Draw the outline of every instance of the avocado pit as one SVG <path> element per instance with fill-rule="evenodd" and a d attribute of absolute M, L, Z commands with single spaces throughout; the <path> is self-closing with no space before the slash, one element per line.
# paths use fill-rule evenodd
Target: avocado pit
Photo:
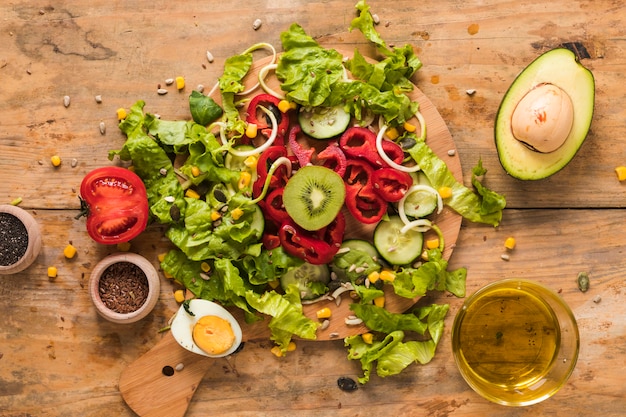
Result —
<path fill-rule="evenodd" d="M 511 123 L 511 129 L 514 137 L 532 150 L 543 153 L 553 152 L 561 147 L 565 142 L 572 128 L 574 119 L 573 103 L 569 95 L 556 85 L 549 83 L 543 83 L 534 87 L 520 100 L 512 114 Z"/>

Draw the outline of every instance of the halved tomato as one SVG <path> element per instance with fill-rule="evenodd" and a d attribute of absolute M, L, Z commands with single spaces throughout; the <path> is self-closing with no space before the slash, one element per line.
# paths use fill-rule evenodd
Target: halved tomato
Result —
<path fill-rule="evenodd" d="M 87 174 L 81 183 L 80 192 L 82 214 L 87 216 L 86 224 L 88 233 L 94 241 L 104 244 L 115 244 L 129 241 L 137 236 L 146 228 L 149 215 L 149 209 L 146 189 L 141 179 L 133 172 L 124 168 L 112 166 L 95 169 Z"/>

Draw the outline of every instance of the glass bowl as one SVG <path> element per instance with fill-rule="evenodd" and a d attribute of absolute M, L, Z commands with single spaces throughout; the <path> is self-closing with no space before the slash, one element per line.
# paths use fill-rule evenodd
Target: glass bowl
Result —
<path fill-rule="evenodd" d="M 510 406 L 525 406 L 537 403 L 551 397 L 565 384 L 575 368 L 579 351 L 579 333 L 575 318 L 571 310 L 558 294 L 538 283 L 522 279 L 504 279 L 487 285 L 468 297 L 455 317 L 452 332 L 452 346 L 454 358 L 461 375 L 474 391 L 492 402 Z"/>

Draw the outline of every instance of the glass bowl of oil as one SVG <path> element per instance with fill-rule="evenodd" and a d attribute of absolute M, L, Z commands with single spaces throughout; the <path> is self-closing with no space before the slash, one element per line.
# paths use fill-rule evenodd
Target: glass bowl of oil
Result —
<path fill-rule="evenodd" d="M 452 349 L 457 366 L 464 379 L 478 394 L 495 403 L 511 406 L 526 406 L 540 402 L 552 396 L 566 383 L 575 367 L 579 351 L 579 333 L 575 318 L 570 308 L 557 293 L 539 283 L 522 279 L 504 279 L 487 285 L 468 297 L 455 317 L 452 332 Z"/>

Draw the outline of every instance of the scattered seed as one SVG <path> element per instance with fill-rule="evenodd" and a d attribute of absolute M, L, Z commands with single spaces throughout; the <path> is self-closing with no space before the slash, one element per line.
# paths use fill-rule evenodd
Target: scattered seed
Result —
<path fill-rule="evenodd" d="M 175 201 L 175 197 L 171 196 L 168 196 L 164 197 L 164 200 L 169 203 L 173 203 Z"/>
<path fill-rule="evenodd" d="M 164 95 L 168 93 L 169 92 L 165 89 L 160 88 L 156 90 L 159 95 Z"/>
<path fill-rule="evenodd" d="M 502 260 L 508 261 L 510 260 L 510 256 L 507 254 L 502 254 L 501 257 Z"/>
<path fill-rule="evenodd" d="M 214 58 L 213 54 L 209 51 L 207 49 L 206 54 L 206 56 L 209 63 L 213 63 L 214 62 Z"/>
<path fill-rule="evenodd" d="M 99 128 L 101 135 L 105 135 L 106 131 L 106 125 L 104 121 L 101 121 L 99 124 Z"/>
<path fill-rule="evenodd" d="M 165 84 L 167 85 L 170 85 L 174 83 L 174 79 L 173 78 L 169 78 L 165 80 Z"/>
<path fill-rule="evenodd" d="M 468 89 L 467 91 L 466 89 L 466 94 L 470 96 L 474 95 L 476 92 L 476 90 L 474 89 Z"/>
<path fill-rule="evenodd" d="M 63 97 L 63 103 L 66 108 L 69 107 L 70 103 L 70 96 L 67 95 Z"/>
<path fill-rule="evenodd" d="M 380 19 L 378 15 L 376 14 L 372 14 L 372 17 L 374 24 L 378 25 L 380 23 Z"/>
<path fill-rule="evenodd" d="M 253 29 L 256 30 L 257 30 L 261 27 L 262 23 L 261 19 L 256 19 L 253 23 Z"/>
<path fill-rule="evenodd" d="M 167 175 L 167 169 L 165 168 L 161 168 L 159 171 L 160 175 L 165 176 Z M 167 198 L 169 197 L 166 197 L 166 201 L 168 201 Z"/>
<path fill-rule="evenodd" d="M 578 288 L 579 288 L 581 292 L 585 292 L 589 289 L 590 283 L 588 275 L 586 272 L 580 272 L 578 275 L 577 280 Z"/>
<path fill-rule="evenodd" d="M 326 319 L 322 322 L 321 326 L 321 330 L 324 330 L 328 328 L 330 324 L 330 321 L 327 319 Z"/>
<path fill-rule="evenodd" d="M 339 333 L 335 332 L 329 334 L 329 338 L 337 338 L 339 337 Z"/>
<path fill-rule="evenodd" d="M 175 368 L 175 370 L 179 372 L 183 370 L 184 368 L 184 364 L 182 363 L 178 363 Z"/>
<path fill-rule="evenodd" d="M 71 161 L 71 167 L 74 168 L 77 166 L 78 162 L 76 158 L 73 158 Z"/>
<path fill-rule="evenodd" d="M 355 380 L 351 378 L 347 377 L 339 377 L 337 381 L 338 387 L 343 391 L 351 392 L 357 390 L 358 386 Z"/>
<path fill-rule="evenodd" d="M 596 295 L 593 299 L 593 302 L 597 304 L 600 303 L 601 299 L 601 296 L 600 295 Z"/>
<path fill-rule="evenodd" d="M 200 84 L 196 87 L 196 90 L 201 93 L 204 91 L 204 85 Z"/>
<path fill-rule="evenodd" d="M 450 151 L 449 149 L 447 153 L 448 155 L 449 156 L 454 156 L 456 154 L 456 150 L 454 149 L 450 149 Z"/>
<path fill-rule="evenodd" d="M 95 98 L 96 103 L 102 103 L 102 97 L 101 95 L 97 95 L 93 98 Z"/>

